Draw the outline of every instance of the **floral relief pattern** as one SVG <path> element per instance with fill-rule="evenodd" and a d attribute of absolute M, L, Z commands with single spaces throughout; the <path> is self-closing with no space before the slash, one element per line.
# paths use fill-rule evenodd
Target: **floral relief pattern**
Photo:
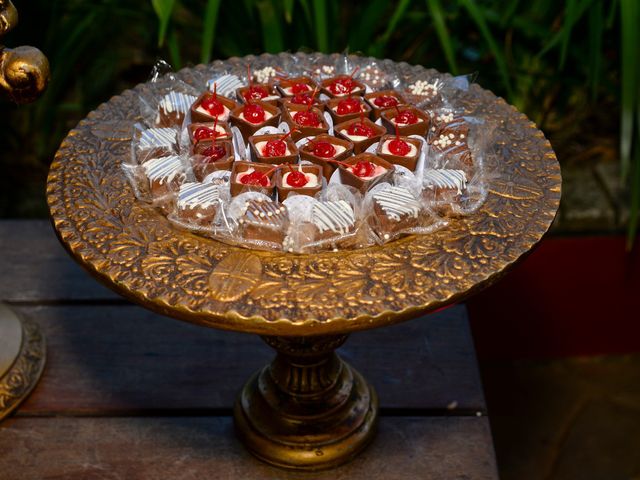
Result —
<path fill-rule="evenodd" d="M 120 166 L 130 153 L 130 132 L 139 115 L 137 95 L 164 86 L 162 80 L 157 84 L 144 84 L 113 98 L 89 114 L 63 141 L 48 176 L 48 198 L 52 218 L 60 237 L 76 259 L 117 290 L 156 310 L 202 324 L 266 334 L 302 334 L 347 331 L 374 326 L 376 322 L 390 322 L 409 313 L 426 312 L 463 298 L 478 283 L 488 284 L 540 240 L 553 221 L 560 199 L 560 169 L 548 141 L 525 116 L 489 92 L 474 84 L 456 99 L 468 114 L 481 117 L 494 129 L 495 145 L 484 160 L 488 181 L 486 201 L 474 215 L 452 219 L 448 226 L 430 235 L 407 237 L 376 248 L 303 255 L 245 250 L 177 230 L 151 206 L 138 202 Z M 264 54 L 203 65 L 178 72 L 176 77 L 201 89 L 207 79 L 223 71 L 243 75 L 249 62 L 255 70 L 274 63 L 285 67 L 290 57 Z M 422 67 L 380 60 L 380 70 L 412 82 L 421 79 L 432 81 L 446 75 Z M 296 54 L 301 65 L 335 61 L 335 56 Z M 350 57 L 354 64 L 369 62 L 368 58 Z"/>

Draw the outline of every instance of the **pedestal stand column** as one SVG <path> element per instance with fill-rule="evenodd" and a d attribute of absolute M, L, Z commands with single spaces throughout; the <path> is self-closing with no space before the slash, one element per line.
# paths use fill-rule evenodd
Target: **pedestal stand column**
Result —
<path fill-rule="evenodd" d="M 253 454 L 266 462 L 285 468 L 312 470 L 333 467 L 349 460 L 360 452 L 372 439 L 377 419 L 378 403 L 376 393 L 360 374 L 339 358 L 334 350 L 344 343 L 348 335 L 310 337 L 263 337 L 266 343 L 276 350 L 277 354 L 272 363 L 255 374 L 244 387 L 236 402 L 234 413 L 236 429 L 240 438 Z"/>

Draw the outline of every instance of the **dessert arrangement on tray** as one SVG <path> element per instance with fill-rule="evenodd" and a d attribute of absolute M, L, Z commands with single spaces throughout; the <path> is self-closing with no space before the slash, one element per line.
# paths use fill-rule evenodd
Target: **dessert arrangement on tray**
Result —
<path fill-rule="evenodd" d="M 428 234 L 446 225 L 448 217 L 473 213 L 483 203 L 486 194 L 483 158 L 486 146 L 491 145 L 491 127 L 481 118 L 467 116 L 456 105 L 456 95 L 469 84 L 466 79 L 449 77 L 418 80 L 409 85 L 373 64 L 352 66 L 346 56 L 332 65 L 293 65 L 286 71 L 269 67 L 254 71 L 222 71 L 198 87 L 174 79 L 152 95 L 140 95 L 141 122 L 135 125 L 130 160 L 122 164 L 139 200 L 155 204 L 178 226 L 221 241 L 250 248 L 302 252 L 355 248 L 384 243 L 408 234 Z"/>

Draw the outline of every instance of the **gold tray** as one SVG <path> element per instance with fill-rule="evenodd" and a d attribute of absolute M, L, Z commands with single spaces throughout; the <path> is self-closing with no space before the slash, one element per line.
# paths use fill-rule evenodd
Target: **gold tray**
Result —
<path fill-rule="evenodd" d="M 324 355 L 331 366 L 328 376 L 342 375 L 346 370 L 332 352 L 353 331 L 387 325 L 426 313 L 461 300 L 496 280 L 539 241 L 551 225 L 559 205 L 561 186 L 560 168 L 550 144 L 532 122 L 499 97 L 475 84 L 459 94 L 458 103 L 468 115 L 480 117 L 495 128 L 496 143 L 485 159 L 489 195 L 480 209 L 470 216 L 452 219 L 448 226 L 429 235 L 411 236 L 378 247 L 303 255 L 254 251 L 231 246 L 177 229 L 156 209 L 137 200 L 120 166 L 129 157 L 132 126 L 139 118 L 138 95 L 167 84 L 165 79 L 156 84 L 146 83 L 113 98 L 89 114 L 64 140 L 50 169 L 47 192 L 51 215 L 59 238 L 74 258 L 103 283 L 136 302 L 162 314 L 206 326 L 261 334 L 280 352 L 270 371 L 281 372 L 285 381 L 311 352 Z M 340 443 L 333 458 L 329 453 L 293 460 L 289 451 L 275 453 L 247 433 L 259 427 L 247 425 L 245 416 L 272 415 L 264 407 L 253 413 L 256 378 L 246 386 L 237 406 L 236 424 L 252 452 L 272 463 L 297 468 L 320 468 L 334 465 L 351 456 L 371 438 L 362 428 L 353 435 L 359 446 L 346 455 Z M 176 77 L 201 89 L 212 75 L 223 70 L 243 76 L 248 62 L 255 71 L 268 65 L 286 67 L 292 55 L 265 55 L 231 59 L 177 72 Z M 381 70 L 395 73 L 408 83 L 450 77 L 424 67 L 360 57 L 349 57 L 356 66 L 376 60 Z M 372 413 L 365 420 L 366 432 L 373 431 L 377 405 L 373 391 L 355 374 L 339 381 L 354 384 Z M 338 55 L 295 54 L 300 65 L 334 64 Z M 302 402 L 299 387 L 285 388 L 287 394 Z M 316 377 L 315 389 L 325 388 Z M 280 425 L 272 428 L 272 433 L 287 427 Z M 282 363 L 290 362 L 286 373 Z"/>

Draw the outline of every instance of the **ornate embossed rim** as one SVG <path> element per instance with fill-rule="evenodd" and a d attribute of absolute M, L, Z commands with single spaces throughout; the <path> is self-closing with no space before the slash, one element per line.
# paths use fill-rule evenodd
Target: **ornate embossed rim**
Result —
<path fill-rule="evenodd" d="M 116 204 L 119 214 L 130 210 L 136 223 L 125 223 L 120 236 L 130 234 L 141 222 L 156 233 L 155 242 L 129 264 L 114 256 L 112 239 L 97 241 L 93 235 L 101 235 L 99 218 L 88 225 L 78 211 L 90 216 L 94 207 L 74 196 L 87 191 L 82 183 L 72 187 L 67 179 L 75 178 L 96 180 L 88 164 L 98 157 L 114 160 L 117 155 L 109 152 L 108 147 L 119 148 L 114 138 L 102 143 L 95 138 L 95 131 L 114 125 L 105 120 L 129 107 L 129 118 L 133 115 L 130 101 L 135 92 L 127 91 L 102 105 L 78 125 L 64 141 L 51 167 L 48 182 L 48 201 L 57 234 L 72 256 L 102 282 L 125 296 L 159 313 L 206 326 L 270 335 L 310 335 L 346 332 L 392 324 L 461 300 L 495 281 L 537 244 L 551 225 L 559 206 L 561 183 L 559 165 L 548 141 L 525 116 L 488 91 L 474 84 L 463 101 L 464 108 L 475 109 L 493 122 L 498 130 L 494 176 L 497 180 L 489 186 L 489 197 L 479 212 L 453 222 L 427 240 L 410 237 L 382 246 L 357 251 L 296 256 L 290 270 L 276 268 L 287 254 L 252 251 L 261 266 L 260 286 L 239 297 L 203 295 L 204 281 L 225 262 L 221 259 L 247 251 L 174 230 L 155 213 L 133 206 L 125 194 Z M 215 67 L 278 62 L 285 57 L 265 54 L 258 57 L 235 58 L 180 71 L 177 76 L 186 81 L 202 78 Z M 287 276 L 307 268 L 298 287 L 311 277 L 335 293 L 336 298 L 326 298 L 314 291 L 316 297 L 295 290 L 296 283 L 287 283 Z M 417 66 L 383 60 L 376 60 L 384 67 L 394 68 L 409 78 L 430 78 L 443 75 Z M 288 297 L 279 303 L 252 294 L 270 283 L 286 286 Z M 183 272 L 175 264 L 192 255 L 199 258 L 194 271 L 210 269 L 199 277 Z M 302 60 L 313 58 L 329 61 L 337 56 L 295 54 Z M 159 269 L 159 280 L 148 278 L 147 264 Z M 153 261 L 166 256 L 172 264 L 156 266 Z M 368 277 L 359 276 L 360 261 L 367 266 Z M 355 62 L 369 62 L 377 59 L 352 57 Z M 116 189 L 103 186 L 105 197 Z M 357 299 L 360 292 L 374 297 Z M 122 187 L 114 171 L 114 185 Z M 195 287 L 184 287 L 181 282 L 192 282 Z M 360 289 L 349 290 L 355 282 Z M 393 265 L 403 267 L 399 274 Z M 134 91 L 149 87 L 141 84 Z M 345 281 L 335 279 L 343 274 Z"/>
<path fill-rule="evenodd" d="M 22 343 L 19 353 L 10 369 L 0 378 L 0 420 L 6 417 L 19 406 L 21 402 L 25 400 L 39 381 L 45 366 L 46 352 L 45 340 L 37 324 L 22 321 L 23 334 Z"/>

